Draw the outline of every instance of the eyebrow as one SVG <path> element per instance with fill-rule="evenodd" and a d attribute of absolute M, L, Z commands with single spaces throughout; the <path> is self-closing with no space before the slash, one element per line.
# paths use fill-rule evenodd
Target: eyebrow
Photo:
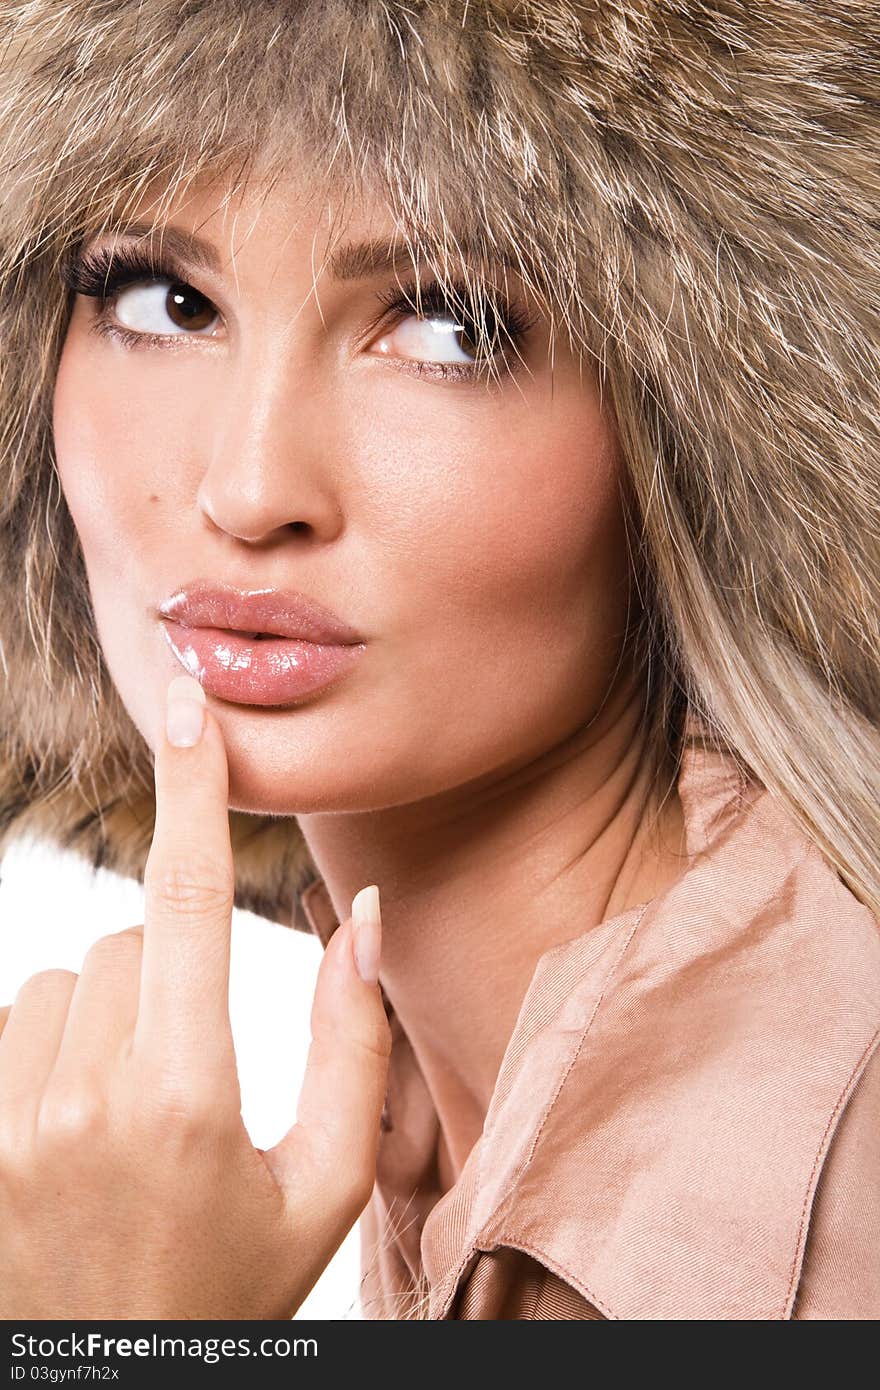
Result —
<path fill-rule="evenodd" d="M 412 253 L 406 246 L 380 238 L 372 238 L 342 245 L 330 257 L 328 263 L 328 274 L 332 279 L 343 282 L 364 279 L 393 271 L 403 264 L 410 266 L 414 264 Z M 478 248 L 470 239 L 458 237 L 453 252 L 457 259 L 469 259 L 478 255 Z M 500 255 L 495 258 L 511 265 L 513 261 L 506 256 Z"/>
<path fill-rule="evenodd" d="M 198 268 L 219 274 L 221 267 L 220 255 L 212 243 L 196 235 L 171 226 L 136 221 L 125 224 L 114 230 L 117 236 L 139 240 L 157 238 L 160 245 L 168 249 L 172 254 Z"/>
<path fill-rule="evenodd" d="M 327 272 L 330 278 L 340 283 L 366 279 L 389 273 L 401 266 L 414 264 L 412 254 L 406 246 L 377 237 L 346 243 L 336 249 L 327 260 Z M 117 228 L 118 236 L 136 239 L 149 239 L 155 236 L 170 253 L 198 268 L 218 274 L 221 270 L 221 259 L 217 248 L 208 240 L 173 226 L 134 221 Z M 468 238 L 458 237 L 454 250 L 465 259 L 479 254 L 479 248 Z M 500 252 L 493 256 L 494 261 L 516 268 L 516 263 L 511 255 Z"/>

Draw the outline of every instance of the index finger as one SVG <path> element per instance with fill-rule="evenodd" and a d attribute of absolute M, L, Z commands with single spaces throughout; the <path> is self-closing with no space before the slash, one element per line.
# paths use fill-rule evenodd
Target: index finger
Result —
<path fill-rule="evenodd" d="M 141 975 L 135 1047 L 144 1046 L 157 1061 L 163 1056 L 190 1076 L 234 1057 L 228 1009 L 231 920 L 234 895 L 234 874 L 228 815 L 228 762 L 221 731 L 207 704 L 204 691 L 193 676 L 176 676 L 169 684 L 169 718 L 174 719 L 172 700 L 181 700 L 202 710 L 203 733 L 195 745 L 179 747 L 170 743 L 164 719 L 155 752 L 156 817 L 154 833 L 145 868 L 145 899 Z"/>

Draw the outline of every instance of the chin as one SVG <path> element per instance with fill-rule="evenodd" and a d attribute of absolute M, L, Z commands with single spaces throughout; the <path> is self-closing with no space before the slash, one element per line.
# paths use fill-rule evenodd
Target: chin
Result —
<path fill-rule="evenodd" d="M 281 769 L 264 756 L 257 764 L 249 754 L 229 754 L 229 809 L 257 816 L 270 815 L 284 817 L 323 811 L 347 811 L 355 808 L 348 788 L 338 786 L 326 771 L 314 775 L 306 768 L 299 770 L 294 767 Z"/>

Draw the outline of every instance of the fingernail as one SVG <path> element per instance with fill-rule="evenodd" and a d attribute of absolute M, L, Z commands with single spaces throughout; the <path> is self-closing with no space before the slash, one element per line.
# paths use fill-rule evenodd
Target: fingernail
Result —
<path fill-rule="evenodd" d="M 354 959 L 359 974 L 366 983 L 375 985 L 378 981 L 381 951 L 381 918 L 379 890 L 375 884 L 359 890 L 352 901 L 351 912 L 353 924 Z"/>
<path fill-rule="evenodd" d="M 167 687 L 166 722 L 166 734 L 169 742 L 176 747 L 189 747 L 199 743 L 204 727 L 204 710 L 206 703 L 206 695 L 199 682 L 191 675 L 182 675 L 172 679 Z"/>

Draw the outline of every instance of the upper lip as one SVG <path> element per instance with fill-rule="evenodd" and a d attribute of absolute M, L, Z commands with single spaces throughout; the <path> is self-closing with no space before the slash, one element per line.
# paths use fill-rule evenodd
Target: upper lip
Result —
<path fill-rule="evenodd" d="M 359 643 L 363 640 L 355 630 L 309 596 L 291 589 L 240 589 L 230 584 L 196 580 L 181 587 L 159 605 L 159 614 L 188 626 L 222 628 L 248 633 L 263 633 L 320 643 L 343 645 Z"/>

